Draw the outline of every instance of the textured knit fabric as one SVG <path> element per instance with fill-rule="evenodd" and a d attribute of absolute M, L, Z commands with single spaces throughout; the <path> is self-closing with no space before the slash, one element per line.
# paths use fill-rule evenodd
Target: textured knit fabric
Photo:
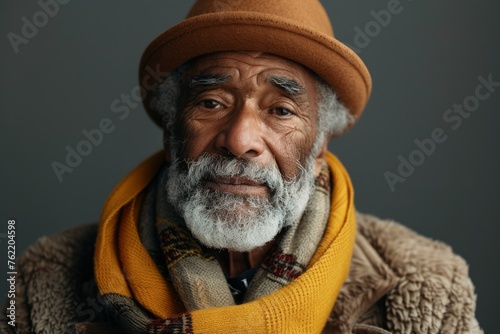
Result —
<path fill-rule="evenodd" d="M 222 300 L 223 307 L 211 307 L 200 309 L 194 302 L 194 311 L 187 313 L 184 305 L 178 301 L 186 295 L 179 295 L 183 281 L 171 284 L 165 280 L 142 244 L 136 227 L 143 196 L 143 190 L 152 179 L 161 164 L 161 160 L 156 156 L 147 161 L 125 179 L 111 196 L 104 210 L 96 246 L 95 269 L 96 280 L 104 300 L 112 306 L 127 299 L 142 307 L 145 312 L 135 311 L 133 316 L 124 316 L 124 311 L 130 308 L 117 307 L 114 312 L 122 322 L 126 322 L 138 333 L 148 318 L 148 312 L 157 318 L 165 319 L 163 324 L 156 322 L 149 326 L 152 333 L 159 326 L 186 330 L 190 333 L 190 325 L 196 333 L 319 333 L 323 328 L 342 284 L 347 274 L 354 241 L 355 219 L 351 185 L 348 175 L 336 158 L 329 153 L 326 160 L 332 175 L 333 186 L 327 227 L 322 238 L 322 228 L 318 230 L 307 224 L 314 221 L 321 226 L 321 209 L 310 210 L 311 214 L 306 211 L 304 223 L 293 227 L 284 236 L 280 245 L 285 253 L 277 252 L 274 261 L 290 262 L 290 254 L 301 259 L 293 270 L 300 270 L 291 277 L 267 270 L 263 270 L 260 278 L 256 277 L 252 283 L 260 281 L 260 286 L 251 289 L 250 301 L 241 305 L 230 305 Z M 299 236 L 302 232 L 306 238 L 315 234 L 312 241 L 322 239 L 315 250 L 306 256 Z M 306 270 L 301 274 L 301 262 L 308 263 Z M 190 256 L 180 261 L 191 261 L 199 258 L 195 256 Z M 201 264 L 194 262 L 188 263 L 187 267 L 193 268 Z M 271 261 L 271 266 L 281 267 Z M 209 303 L 218 301 L 208 298 Z M 203 293 L 204 289 L 198 289 L 198 293 Z M 179 236 L 183 231 L 176 230 Z M 314 253 L 310 261 L 306 260 Z M 185 238 L 181 243 L 187 243 Z"/>
<path fill-rule="evenodd" d="M 164 185 L 167 184 L 168 169 L 165 165 L 150 186 L 143 202 L 141 210 L 157 214 L 149 216 L 142 213 L 141 218 L 150 221 L 144 225 L 156 225 L 158 236 L 168 271 L 168 276 L 186 310 L 190 311 L 212 307 L 236 305 L 222 269 L 217 259 L 209 252 L 191 235 L 182 219 L 167 201 L 167 191 Z M 253 301 L 280 289 L 301 275 L 314 253 L 323 235 L 328 218 L 330 200 L 329 183 L 329 167 L 325 164 L 316 184 L 315 190 L 301 219 L 290 223 L 286 229 L 281 235 L 274 248 L 263 261 L 262 265 L 251 282 L 244 300 L 246 302 Z M 155 206 L 155 211 L 149 208 Z"/>

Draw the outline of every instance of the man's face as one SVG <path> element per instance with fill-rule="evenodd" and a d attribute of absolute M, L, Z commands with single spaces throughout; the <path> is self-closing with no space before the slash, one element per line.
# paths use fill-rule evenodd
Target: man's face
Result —
<path fill-rule="evenodd" d="M 301 217 L 313 184 L 316 159 L 311 154 L 317 131 L 317 101 L 315 81 L 309 71 L 297 64 L 282 58 L 266 54 L 245 52 L 224 52 L 206 56 L 197 60 L 184 78 L 181 93 L 181 112 L 178 119 L 179 132 L 183 145 L 179 153 L 181 159 L 175 162 L 171 168 L 168 187 L 170 200 L 179 210 L 194 235 L 208 246 L 238 250 L 249 250 L 271 240 L 281 228 Z"/>
<path fill-rule="evenodd" d="M 183 157 L 194 162 L 202 153 L 222 155 L 230 154 L 236 157 L 250 159 L 262 165 L 276 164 L 285 177 L 292 178 L 297 174 L 297 160 L 304 164 L 315 138 L 317 121 L 316 108 L 316 89 L 314 79 L 305 68 L 288 60 L 267 54 L 255 53 L 224 52 L 205 57 L 197 61 L 187 76 L 188 92 L 182 92 L 187 96 L 182 114 L 182 126 L 187 140 Z M 228 186 L 226 191 L 237 193 L 266 193 L 265 188 Z M 217 79 L 220 83 L 210 84 Z"/>

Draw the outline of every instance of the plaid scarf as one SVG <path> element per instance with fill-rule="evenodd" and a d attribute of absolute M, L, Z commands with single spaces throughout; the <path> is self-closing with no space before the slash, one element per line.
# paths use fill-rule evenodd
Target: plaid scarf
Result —
<path fill-rule="evenodd" d="M 190 234 L 182 220 L 166 201 L 165 181 L 166 167 L 161 167 L 164 154 L 159 154 L 146 161 L 120 183 L 108 200 L 101 219 L 95 258 L 95 277 L 108 311 L 129 333 L 319 333 L 325 324 L 340 288 L 347 274 L 354 240 L 355 227 L 351 185 L 347 174 L 336 158 L 329 153 L 327 159 L 328 167 L 317 177 L 315 190 L 301 219 L 287 228 L 273 250 L 266 256 L 248 287 L 243 304 L 236 305 L 220 266 Z M 332 174 L 334 185 L 330 195 L 329 169 Z"/>

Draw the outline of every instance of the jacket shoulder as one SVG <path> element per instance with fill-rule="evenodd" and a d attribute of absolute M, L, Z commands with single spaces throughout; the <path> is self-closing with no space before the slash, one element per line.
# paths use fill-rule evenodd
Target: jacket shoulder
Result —
<path fill-rule="evenodd" d="M 386 318 L 389 329 L 398 332 L 447 333 L 482 333 L 475 318 L 476 298 L 473 285 L 469 277 L 468 266 L 465 260 L 453 252 L 452 248 L 445 243 L 428 238 L 392 220 L 384 220 L 371 215 L 357 213 L 358 233 L 368 240 L 371 245 L 398 278 L 396 284 L 386 296 Z"/>
<path fill-rule="evenodd" d="M 68 324 L 71 328 L 78 320 L 75 312 L 82 301 L 84 288 L 93 278 L 93 258 L 95 241 L 97 233 L 97 224 L 89 224 L 70 229 L 51 236 L 42 237 L 29 247 L 23 253 L 17 260 L 16 290 L 15 294 L 16 308 L 16 330 L 20 333 L 28 332 L 41 333 L 68 333 Z M 4 308 L 0 320 L 0 328 L 8 326 Z"/>

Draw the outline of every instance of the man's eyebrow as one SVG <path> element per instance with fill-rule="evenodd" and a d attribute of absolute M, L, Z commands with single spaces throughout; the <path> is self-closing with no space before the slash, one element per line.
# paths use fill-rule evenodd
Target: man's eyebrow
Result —
<path fill-rule="evenodd" d="M 305 87 L 300 84 L 296 81 L 292 79 L 286 77 L 274 76 L 270 76 L 269 79 L 270 83 L 284 91 L 288 94 L 294 96 L 292 95 L 296 95 L 301 94 L 305 92 Z"/>
<path fill-rule="evenodd" d="M 229 76 L 227 75 L 205 74 L 199 74 L 197 75 L 196 75 L 190 80 L 189 85 L 190 88 L 202 87 L 206 87 L 207 88 L 225 83 L 229 78 Z"/>

